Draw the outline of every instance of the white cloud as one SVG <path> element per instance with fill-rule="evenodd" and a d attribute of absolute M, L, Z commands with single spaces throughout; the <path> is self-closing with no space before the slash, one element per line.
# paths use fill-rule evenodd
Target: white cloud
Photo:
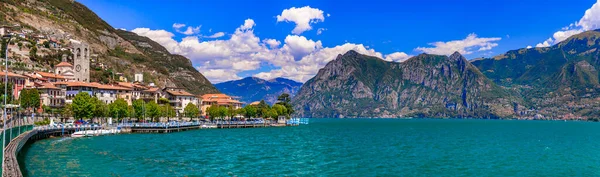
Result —
<path fill-rule="evenodd" d="M 136 28 L 131 31 L 135 33 L 142 36 L 145 36 L 160 44 L 164 47 L 169 51 L 172 52 L 178 48 L 178 42 L 173 39 L 174 34 L 170 32 L 163 30 L 152 30 L 148 28 Z"/>
<path fill-rule="evenodd" d="M 533 47 L 529 45 L 530 46 L 525 47 L 528 49 L 533 48 Z"/>
<path fill-rule="evenodd" d="M 284 40 L 285 44 L 284 43 L 283 49 L 287 51 L 295 57 L 293 58 L 299 59 L 312 52 L 321 48 L 322 48 L 322 42 L 320 41 L 316 41 L 310 40 L 303 36 L 292 35 L 288 35 Z"/>
<path fill-rule="evenodd" d="M 593 4 L 591 8 L 587 9 L 583 17 L 578 21 L 569 25 L 554 33 L 552 37 L 548 39 L 543 42 L 537 44 L 536 47 L 548 47 L 559 43 L 567 39 L 572 36 L 583 32 L 600 28 L 600 0 Z"/>
<path fill-rule="evenodd" d="M 272 70 L 267 72 L 263 72 L 253 75 L 257 77 L 265 79 L 270 79 L 279 77 L 283 77 L 291 79 L 302 82 L 304 82 L 311 78 L 323 67 L 330 61 L 336 58 L 338 55 L 346 53 L 347 51 L 354 50 L 362 54 L 374 56 L 382 58 L 382 53 L 377 52 L 373 49 L 368 49 L 365 45 L 359 44 L 346 43 L 344 44 L 329 48 L 323 48 L 303 57 L 302 59 L 296 62 L 289 62 L 284 65 L 281 65 L 281 69 Z"/>
<path fill-rule="evenodd" d="M 181 31 L 177 30 L 177 32 L 187 35 L 191 35 L 196 34 L 200 32 L 200 28 L 201 26 L 194 27 L 188 26 L 186 30 L 185 31 Z"/>
<path fill-rule="evenodd" d="M 247 30 L 253 28 L 255 25 L 255 23 L 253 19 L 249 19 L 245 20 L 243 25 L 240 28 L 240 30 Z"/>
<path fill-rule="evenodd" d="M 267 79 L 278 77 L 284 77 L 298 81 L 304 82 L 312 77 L 323 67 L 330 61 L 336 58 L 338 54 L 343 54 L 350 50 L 354 50 L 360 53 L 383 58 L 382 54 L 366 46 L 359 44 L 347 43 L 332 47 L 323 47 L 321 41 L 315 41 L 299 35 L 288 35 L 283 42 L 275 39 L 261 39 L 254 34 L 254 20 L 248 19 L 234 31 L 228 39 L 220 39 L 201 41 L 198 36 L 188 36 L 183 38 L 179 41 L 173 40 L 174 34 L 164 30 L 151 30 L 147 28 L 139 28 L 131 30 L 139 35 L 146 36 L 164 46 L 172 53 L 183 55 L 191 59 L 196 69 L 206 76 L 211 82 L 216 83 L 236 79 L 240 79 L 240 73 L 245 71 L 258 72 L 262 65 L 269 65 L 277 69 L 261 72 L 255 75 L 255 76 Z M 386 56 L 386 58 L 395 61 L 400 61 L 404 57 L 398 52 Z"/>
<path fill-rule="evenodd" d="M 323 34 L 321 33 L 325 31 L 328 29 L 324 28 L 319 28 L 317 31 L 317 35 Z"/>
<path fill-rule="evenodd" d="M 237 74 L 233 73 L 231 73 L 223 69 L 214 69 L 204 70 L 200 68 L 196 68 L 206 77 L 211 79 L 210 80 L 213 84 L 227 81 L 241 79 Z"/>
<path fill-rule="evenodd" d="M 215 33 L 213 35 L 209 36 L 206 37 L 208 38 L 219 38 L 224 36 L 226 34 L 223 32 L 219 32 Z"/>
<path fill-rule="evenodd" d="M 266 39 L 262 41 L 264 42 L 262 43 L 264 43 L 268 44 L 271 49 L 276 49 L 274 48 L 280 47 L 278 46 L 282 43 L 281 42 L 275 39 Z"/>
<path fill-rule="evenodd" d="M 462 54 L 469 54 L 473 53 L 475 49 L 478 51 L 483 51 L 490 50 L 494 47 L 498 46 L 498 44 L 494 42 L 501 40 L 502 39 L 498 37 L 486 38 L 480 38 L 474 33 L 468 35 L 465 39 L 461 40 L 456 40 L 445 42 L 437 41 L 439 42 L 428 43 L 435 47 L 419 47 L 414 50 L 432 54 L 449 55 L 457 51 Z"/>
<path fill-rule="evenodd" d="M 185 24 L 175 23 L 171 26 L 174 28 L 177 29 L 187 26 Z"/>
<path fill-rule="evenodd" d="M 402 62 L 413 56 L 411 56 L 403 52 L 395 52 L 390 54 L 389 54 L 385 56 L 385 60 L 387 61 Z"/>
<path fill-rule="evenodd" d="M 281 14 L 277 16 L 277 22 L 283 22 L 281 21 L 290 22 L 294 22 L 297 26 L 293 29 L 292 33 L 298 35 L 304 32 L 312 29 L 311 24 L 319 22 L 323 22 L 325 18 L 322 10 L 316 8 L 312 8 L 309 6 L 299 8 L 293 7 L 289 9 L 285 9 Z M 326 15 L 329 17 L 329 14 Z"/>

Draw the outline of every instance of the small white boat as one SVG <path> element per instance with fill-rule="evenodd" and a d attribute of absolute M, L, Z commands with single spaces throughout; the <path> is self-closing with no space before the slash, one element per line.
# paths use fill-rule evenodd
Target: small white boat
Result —
<path fill-rule="evenodd" d="M 84 137 L 99 136 L 113 134 L 117 134 L 121 132 L 121 130 L 117 129 L 103 130 L 91 130 L 79 131 L 75 132 L 70 136 L 73 137 Z"/>
<path fill-rule="evenodd" d="M 201 128 L 217 128 L 217 125 L 202 125 Z"/>

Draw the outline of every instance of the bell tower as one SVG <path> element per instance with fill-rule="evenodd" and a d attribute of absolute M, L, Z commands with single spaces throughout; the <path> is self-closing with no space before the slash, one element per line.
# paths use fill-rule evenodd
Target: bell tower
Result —
<path fill-rule="evenodd" d="M 90 69 L 89 71 L 90 65 L 90 52 L 89 45 L 78 41 L 76 42 L 72 42 L 73 49 L 72 50 L 73 55 L 74 55 L 73 59 L 74 65 L 73 63 L 74 79 L 76 81 L 85 82 L 89 82 L 90 80 L 89 75 Z"/>

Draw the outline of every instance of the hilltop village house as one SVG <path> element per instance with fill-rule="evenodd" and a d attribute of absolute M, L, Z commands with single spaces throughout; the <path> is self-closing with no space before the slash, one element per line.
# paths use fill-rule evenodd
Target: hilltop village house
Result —
<path fill-rule="evenodd" d="M 62 107 L 66 104 L 71 104 L 74 98 L 78 93 L 85 92 L 107 104 L 112 103 L 119 98 L 123 98 L 130 106 L 134 100 L 140 99 L 147 102 L 152 101 L 157 102 L 161 98 L 165 98 L 169 100 L 169 104 L 175 109 L 177 116 L 183 116 L 184 109 L 189 104 L 194 104 L 202 111 L 202 115 L 206 116 L 206 111 L 210 106 L 215 105 L 230 107 L 237 109 L 241 107 L 242 103 L 225 94 L 216 94 L 194 95 L 181 88 L 171 87 L 157 88 L 154 84 L 144 85 L 142 74 L 136 74 L 135 82 L 132 83 L 124 81 L 111 84 L 103 84 L 95 82 L 90 82 L 89 74 L 90 68 L 90 51 L 87 44 L 72 40 L 74 47 L 70 49 L 73 54 L 73 63 L 68 62 L 64 55 L 61 63 L 55 65 L 52 72 L 46 72 L 36 71 L 19 74 L 8 71 L 8 82 L 12 84 L 12 94 L 13 98 L 17 99 L 22 90 L 35 88 L 39 90 L 41 105 L 56 108 Z M 0 71 L 0 76 L 5 76 L 5 72 Z M 4 77 L 0 77 L 0 81 L 5 82 Z"/>

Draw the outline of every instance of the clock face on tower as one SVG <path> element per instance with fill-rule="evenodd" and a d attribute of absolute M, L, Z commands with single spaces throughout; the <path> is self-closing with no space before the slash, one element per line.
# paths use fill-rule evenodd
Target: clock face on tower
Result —
<path fill-rule="evenodd" d="M 81 69 L 81 66 L 80 65 L 76 65 L 75 69 L 78 73 Z"/>

